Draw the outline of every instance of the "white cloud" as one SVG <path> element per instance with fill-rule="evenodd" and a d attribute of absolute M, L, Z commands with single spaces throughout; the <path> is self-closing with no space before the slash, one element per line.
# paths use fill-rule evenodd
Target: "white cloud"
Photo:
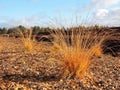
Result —
<path fill-rule="evenodd" d="M 115 25 L 116 26 L 120 26 L 120 0 L 91 0 L 91 2 L 87 7 L 86 5 L 86 9 L 85 7 L 86 12 L 91 12 L 92 10 L 93 14 L 92 12 L 93 18 L 95 21 L 94 25 L 95 24 L 106 25 L 111 25 L 111 26 Z"/>
<path fill-rule="evenodd" d="M 108 8 L 114 5 L 120 4 L 120 0 L 90 0 L 92 1 L 92 5 L 93 5 L 97 8 Z"/>
<path fill-rule="evenodd" d="M 118 5 L 119 7 L 120 3 L 120 0 L 89 0 L 92 1 L 83 8 L 84 10 L 82 11 L 91 11 L 92 9 L 92 11 L 100 9 L 107 9 L 115 7 Z"/>
<path fill-rule="evenodd" d="M 109 11 L 106 9 L 99 9 L 98 11 L 97 9 L 96 16 L 96 17 L 100 18 L 104 18 L 106 15 L 107 17 L 107 15 Z"/>
<path fill-rule="evenodd" d="M 110 10 L 109 13 L 107 13 L 105 17 L 102 18 L 96 17 L 95 16 L 96 22 L 97 23 L 101 25 L 108 25 L 115 26 L 113 25 L 118 26 L 120 25 L 120 8 L 116 8 L 118 9 L 114 8 Z"/>

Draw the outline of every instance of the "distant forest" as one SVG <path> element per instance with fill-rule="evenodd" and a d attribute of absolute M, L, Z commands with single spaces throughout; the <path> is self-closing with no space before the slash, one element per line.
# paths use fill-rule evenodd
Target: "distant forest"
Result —
<path fill-rule="evenodd" d="M 38 35 L 43 34 L 48 35 L 51 30 L 72 30 L 83 29 L 89 31 L 87 30 L 91 31 L 89 30 L 95 31 L 99 32 L 97 33 L 104 31 L 116 30 L 115 31 L 117 30 L 117 32 L 120 32 L 120 27 L 113 27 L 101 26 L 97 25 L 85 27 L 86 26 L 82 26 L 74 27 L 67 28 L 61 27 L 63 28 L 57 28 L 43 27 L 36 26 L 29 28 L 25 27 L 21 25 L 19 25 L 19 26 L 11 28 L 7 28 L 3 27 L 5 28 L 0 28 L 0 35 L 8 34 L 10 37 L 19 36 L 21 31 L 23 34 L 27 33 L 28 30 L 32 30 L 32 35 Z"/>
<path fill-rule="evenodd" d="M 0 29 L 0 34 L 9 34 L 11 36 L 18 35 L 20 30 L 22 33 L 26 33 L 28 29 L 29 30 L 33 30 L 32 31 L 33 36 L 34 34 L 38 34 L 40 32 L 44 32 L 42 33 L 47 32 L 49 32 L 51 30 L 57 30 L 55 29 L 57 28 L 44 27 L 35 26 L 30 28 L 27 28 L 21 25 L 19 25 L 19 26 L 11 28 L 5 28 L 7 27 L 1 28 Z M 88 30 L 92 29 L 96 30 L 105 28 L 109 28 L 108 27 L 100 26 L 97 25 L 88 27 L 82 26 L 68 28 L 61 27 L 63 28 L 58 28 L 57 29 L 61 30 L 65 29 L 63 30 L 69 30 L 78 28 L 81 29 L 87 29 L 85 30 L 90 29 Z"/>

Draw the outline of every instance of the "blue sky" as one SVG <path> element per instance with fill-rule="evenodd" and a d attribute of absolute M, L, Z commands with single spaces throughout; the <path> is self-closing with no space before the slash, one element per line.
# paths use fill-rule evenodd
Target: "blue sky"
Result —
<path fill-rule="evenodd" d="M 20 25 L 29 26 L 39 25 L 40 26 L 47 26 L 49 22 L 49 21 L 53 20 L 52 22 L 56 23 L 54 20 L 60 21 L 59 22 L 63 25 L 70 25 L 71 22 L 75 23 L 76 16 L 78 21 L 83 21 L 79 23 L 91 24 L 91 21 L 93 24 L 108 25 L 120 25 L 120 0 L 0 0 L 0 27 L 12 27 Z"/>

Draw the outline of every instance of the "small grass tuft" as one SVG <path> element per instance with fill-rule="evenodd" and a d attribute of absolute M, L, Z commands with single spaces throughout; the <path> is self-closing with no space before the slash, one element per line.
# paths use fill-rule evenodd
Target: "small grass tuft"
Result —
<path fill-rule="evenodd" d="M 0 52 L 3 48 L 3 46 L 1 41 L 0 44 Z"/>
<path fill-rule="evenodd" d="M 3 45 L 0 45 L 0 49 L 1 51 L 3 47 L 1 46 Z"/>
<path fill-rule="evenodd" d="M 19 31 L 20 35 L 22 36 L 21 39 L 23 43 L 23 48 L 25 52 L 29 52 L 32 53 L 34 41 L 34 39 L 32 39 L 32 30 L 30 29 L 31 30 L 26 30 L 26 33 L 23 34 L 23 32 Z"/>
<path fill-rule="evenodd" d="M 103 52 L 102 47 L 98 47 L 95 53 L 95 56 L 99 57 L 102 56 Z"/>

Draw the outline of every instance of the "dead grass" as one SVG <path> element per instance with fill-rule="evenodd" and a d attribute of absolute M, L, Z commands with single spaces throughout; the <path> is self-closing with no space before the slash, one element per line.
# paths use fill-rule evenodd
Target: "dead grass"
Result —
<path fill-rule="evenodd" d="M 2 45 L 0 45 L 0 50 L 2 50 Z"/>
<path fill-rule="evenodd" d="M 0 42 L 0 50 L 4 49 L 3 48 L 2 42 Z"/>
<path fill-rule="evenodd" d="M 97 34 L 97 33 L 89 31 L 90 30 L 80 29 L 81 28 L 74 29 L 74 28 L 70 31 L 65 31 L 64 29 L 62 30 L 55 30 L 52 34 L 53 38 L 54 36 L 54 41 L 53 41 L 55 49 L 55 50 L 59 50 L 60 53 L 61 51 L 62 56 L 62 60 L 61 58 L 63 65 L 64 68 L 63 73 L 63 77 L 71 77 L 80 78 L 84 76 L 89 69 L 89 65 L 91 64 L 91 58 L 95 55 L 101 55 L 102 52 L 100 46 L 101 48 L 101 45 L 104 40 L 107 36 L 107 33 L 105 36 L 105 34 L 103 35 L 102 33 L 102 36 Z"/>
<path fill-rule="evenodd" d="M 102 56 L 103 52 L 102 47 L 99 46 L 96 51 L 95 54 L 95 56 L 99 57 Z"/>
<path fill-rule="evenodd" d="M 25 34 L 22 34 L 24 33 L 19 30 L 19 32 L 22 37 L 21 38 L 23 44 L 22 47 L 23 45 L 23 49 L 25 52 L 29 52 L 32 53 L 33 49 L 34 45 L 33 47 L 35 39 L 33 38 L 32 37 L 32 30 L 30 29 L 31 30 L 27 30 Z"/>

